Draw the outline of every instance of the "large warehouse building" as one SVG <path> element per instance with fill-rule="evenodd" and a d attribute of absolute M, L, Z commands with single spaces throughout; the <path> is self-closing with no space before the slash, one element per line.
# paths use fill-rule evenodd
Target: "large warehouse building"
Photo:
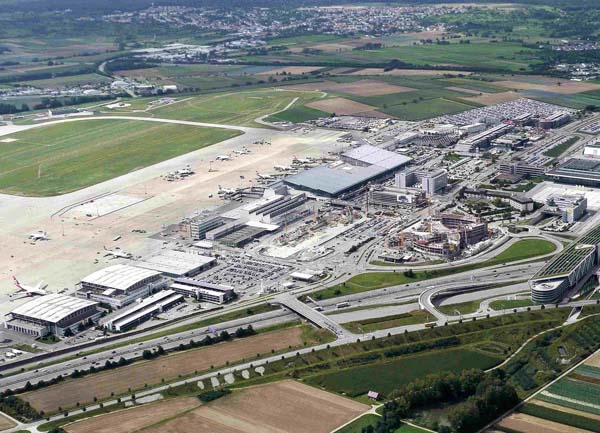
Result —
<path fill-rule="evenodd" d="M 285 178 L 284 183 L 296 189 L 307 191 L 320 196 L 331 197 L 337 197 L 366 185 L 370 181 L 385 179 L 392 176 L 394 172 L 406 166 L 412 159 L 402 155 L 370 145 L 364 145 L 344 153 L 339 160 L 329 164 L 316 167 Z"/>
<path fill-rule="evenodd" d="M 584 235 L 551 260 L 529 281 L 532 300 L 538 303 L 551 303 L 561 301 L 570 290 L 576 287 L 600 261 L 600 225 Z"/>
<path fill-rule="evenodd" d="M 121 308 L 166 286 L 166 282 L 162 277 L 160 272 L 133 266 L 119 264 L 99 270 L 84 278 L 79 284 L 79 288 L 76 293 L 77 297 L 94 301 L 111 306 L 113 308 Z"/>
<path fill-rule="evenodd" d="M 556 182 L 570 184 L 594 187 L 600 187 L 600 160 L 572 158 L 564 163 L 546 173 L 547 177 L 548 177 Z"/>
<path fill-rule="evenodd" d="M 81 323 L 85 324 L 90 321 L 96 321 L 101 315 L 97 308 L 98 303 L 60 294 L 50 294 L 38 297 L 16 308 L 8 314 L 8 319 L 5 323 L 6 328 L 10 330 L 36 337 L 42 337 L 49 334 L 64 336 L 68 329 L 74 334 Z"/>

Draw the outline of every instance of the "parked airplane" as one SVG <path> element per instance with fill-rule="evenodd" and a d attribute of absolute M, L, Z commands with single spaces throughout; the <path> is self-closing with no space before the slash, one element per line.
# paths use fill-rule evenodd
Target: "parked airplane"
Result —
<path fill-rule="evenodd" d="M 47 232 L 46 232 L 42 230 L 38 230 L 37 232 L 34 232 L 29 235 L 29 239 L 36 241 L 41 240 L 48 240 L 50 239 L 48 236 Z"/>
<path fill-rule="evenodd" d="M 26 296 L 41 295 L 45 295 L 49 293 L 48 291 L 44 290 L 48 285 L 41 280 L 36 286 L 32 286 L 26 285 L 20 283 L 14 275 L 13 280 L 16 286 L 19 290 L 11 296 L 24 292 Z"/>
<path fill-rule="evenodd" d="M 313 162 L 313 159 L 311 158 L 298 158 L 295 156 L 293 156 L 293 161 L 294 163 L 303 164 L 308 164 Z"/>
<path fill-rule="evenodd" d="M 291 166 L 283 165 L 274 165 L 274 169 L 278 171 L 287 171 L 292 170 L 292 168 Z"/>
<path fill-rule="evenodd" d="M 221 194 L 233 194 L 237 192 L 237 189 L 233 188 L 229 188 L 218 185 L 218 193 Z"/>
<path fill-rule="evenodd" d="M 258 172 L 256 172 L 257 177 L 262 180 L 271 180 L 275 177 L 269 174 L 262 174 Z"/>
<path fill-rule="evenodd" d="M 129 259 L 133 258 L 132 254 L 123 251 L 115 250 L 110 250 L 105 247 L 104 248 L 105 253 L 106 251 L 105 257 L 110 256 L 113 258 L 122 258 Z"/>
<path fill-rule="evenodd" d="M 237 150 L 232 151 L 236 154 L 240 155 L 249 154 L 250 152 L 250 150 L 243 148 L 245 149 Z"/>
<path fill-rule="evenodd" d="M 220 155 L 216 157 L 217 162 L 218 161 L 227 161 L 231 159 L 232 158 L 228 155 Z"/>

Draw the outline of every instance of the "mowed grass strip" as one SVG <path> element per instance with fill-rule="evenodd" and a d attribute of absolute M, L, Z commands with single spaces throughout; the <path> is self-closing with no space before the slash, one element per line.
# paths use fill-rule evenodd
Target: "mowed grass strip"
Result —
<path fill-rule="evenodd" d="M 495 257 L 480 263 L 443 268 L 435 270 L 414 271 L 410 277 L 401 272 L 372 272 L 356 275 L 345 282 L 331 287 L 314 292 L 312 296 L 318 299 L 325 299 L 393 286 L 413 283 L 446 276 L 481 268 L 494 266 L 549 254 L 556 250 L 556 246 L 551 242 L 543 239 L 535 238 L 527 238 L 516 242 Z"/>
<path fill-rule="evenodd" d="M 66 193 L 99 183 L 130 172 L 176 157 L 241 134 L 237 131 L 213 128 L 203 128 L 194 126 L 125 120 L 96 120 L 91 119 L 45 126 L 10 135 L 18 141 L 0 144 L 0 191 L 11 194 L 34 196 L 52 196 Z"/>
<path fill-rule="evenodd" d="M 485 354 L 464 348 L 459 348 L 440 351 L 434 351 L 419 355 L 400 358 L 394 361 L 377 363 L 309 377 L 306 382 L 339 393 L 344 393 L 350 396 L 360 396 L 371 390 L 386 394 L 417 379 L 436 372 L 447 371 L 459 372 L 463 370 L 472 368 L 481 369 L 488 369 L 501 362 L 502 358 Z"/>
<path fill-rule="evenodd" d="M 199 349 L 182 352 L 154 359 L 150 361 L 140 362 L 113 370 L 89 375 L 79 379 L 74 379 L 24 394 L 21 397 L 38 410 L 49 413 L 76 406 L 78 402 L 82 404 L 90 402 L 95 398 L 102 400 L 113 394 L 118 395 L 142 388 L 146 385 L 160 384 L 163 378 L 167 383 L 180 377 L 209 370 L 212 366 L 216 367 L 256 357 L 258 353 L 263 354 L 300 345 L 302 330 L 298 327 L 236 340 Z"/>
<path fill-rule="evenodd" d="M 435 320 L 435 317 L 425 311 L 416 310 L 405 313 L 356 321 L 343 324 L 345 328 L 352 332 L 365 333 L 377 330 L 385 329 L 402 326 L 424 323 Z"/>

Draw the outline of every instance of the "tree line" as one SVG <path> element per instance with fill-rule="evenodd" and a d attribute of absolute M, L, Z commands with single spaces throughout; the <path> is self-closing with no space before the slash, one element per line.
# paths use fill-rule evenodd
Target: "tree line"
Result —
<path fill-rule="evenodd" d="M 449 425 L 439 426 L 439 433 L 474 433 L 517 404 L 519 399 L 515 390 L 512 386 L 506 383 L 504 373 L 500 370 L 487 373 L 480 370 L 470 369 L 460 373 L 446 372 L 436 373 L 414 381 L 409 384 L 395 390 L 390 394 L 391 400 L 384 405 L 382 417 L 375 425 L 364 427 L 361 433 L 393 433 L 402 425 L 402 421 L 413 412 L 431 405 L 450 403 L 459 403 L 450 410 L 448 416 Z"/>

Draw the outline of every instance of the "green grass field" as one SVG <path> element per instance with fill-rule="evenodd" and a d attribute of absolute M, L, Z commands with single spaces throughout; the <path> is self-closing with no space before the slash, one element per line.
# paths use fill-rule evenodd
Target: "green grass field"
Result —
<path fill-rule="evenodd" d="M 419 310 L 415 310 L 407 313 L 400 314 L 351 322 L 342 325 L 351 332 L 362 333 L 367 333 L 372 331 L 415 324 L 424 323 L 435 320 L 435 318 L 427 312 Z"/>
<path fill-rule="evenodd" d="M 372 414 L 367 414 L 355 420 L 355 421 L 340 429 L 335 431 L 334 433 L 361 433 L 362 429 L 370 425 L 375 426 L 380 418 L 380 416 Z M 403 424 L 401 427 L 394 431 L 394 433 L 427 433 L 427 430 L 422 429 L 408 424 Z"/>
<path fill-rule="evenodd" d="M 434 351 L 421 355 L 406 357 L 387 363 L 378 363 L 314 376 L 307 379 L 309 383 L 322 387 L 328 390 L 353 396 L 358 396 L 372 390 L 385 394 L 426 375 L 441 371 L 460 371 L 471 368 L 484 369 L 490 368 L 500 362 L 501 358 L 462 348 L 439 351 Z"/>
<path fill-rule="evenodd" d="M 45 126 L 10 135 L 18 141 L 0 144 L 0 191 L 11 194 L 34 196 L 50 196 L 62 194 L 102 182 L 116 177 L 239 135 L 237 131 L 212 128 L 121 120 L 86 120 Z"/>
<path fill-rule="evenodd" d="M 269 89 L 252 91 L 225 93 L 192 97 L 179 102 L 161 107 L 142 113 L 131 113 L 135 115 L 172 119 L 259 127 L 264 126 L 254 122 L 256 118 L 276 112 L 283 109 L 297 98 L 292 108 L 300 107 L 309 102 L 317 99 L 321 96 L 321 92 L 301 92 Z"/>
<path fill-rule="evenodd" d="M 380 417 L 377 415 L 372 414 L 368 414 L 362 416 L 351 423 L 335 431 L 334 433 L 361 433 L 363 428 L 371 425 L 375 425 Z"/>
<path fill-rule="evenodd" d="M 574 144 L 579 140 L 579 137 L 575 136 L 573 136 L 563 143 L 545 152 L 544 151 L 544 155 L 551 157 L 559 157 L 565 152 Z"/>
<path fill-rule="evenodd" d="M 527 307 L 533 305 L 533 302 L 529 299 L 519 299 L 517 300 L 498 300 L 490 302 L 490 307 L 495 310 L 500 310 L 516 308 Z"/>

